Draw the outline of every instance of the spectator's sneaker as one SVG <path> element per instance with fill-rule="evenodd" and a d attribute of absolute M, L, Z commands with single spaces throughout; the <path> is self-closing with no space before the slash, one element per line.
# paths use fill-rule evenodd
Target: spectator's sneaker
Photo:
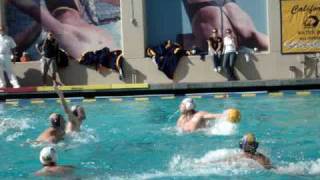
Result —
<path fill-rule="evenodd" d="M 218 72 L 218 69 L 216 68 L 213 69 L 215 70 L 213 71 Z"/>
<path fill-rule="evenodd" d="M 20 85 L 16 84 L 12 86 L 14 87 L 12 88 L 20 88 Z"/>
<path fill-rule="evenodd" d="M 218 66 L 217 71 L 220 72 L 221 72 L 222 69 L 221 66 Z"/>

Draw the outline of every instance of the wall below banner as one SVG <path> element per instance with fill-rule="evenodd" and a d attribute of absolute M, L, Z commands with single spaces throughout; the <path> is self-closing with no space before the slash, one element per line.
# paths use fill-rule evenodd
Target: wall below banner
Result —
<path fill-rule="evenodd" d="M 209 82 L 222 82 L 227 80 L 222 73 L 214 72 L 213 68 L 212 57 L 208 55 L 203 62 L 198 56 L 182 57 L 175 74 L 175 78 L 173 81 L 167 78 L 162 72 L 158 71 L 156 64 L 149 58 L 141 59 L 126 59 L 125 68 L 124 66 L 126 77 L 123 81 L 119 79 L 119 74 L 108 70 L 102 73 L 98 72 L 93 68 L 81 65 L 74 61 L 71 61 L 68 67 L 58 70 L 62 81 L 66 85 L 86 85 L 101 84 L 124 83 L 148 83 L 152 84 L 171 83 L 186 83 Z M 237 61 L 236 66 L 236 70 L 237 74 L 241 80 L 261 80 L 290 79 L 314 78 L 316 73 L 315 68 L 315 64 L 310 63 L 310 67 L 306 66 L 307 70 L 305 77 L 303 74 L 305 66 L 301 62 L 304 58 L 304 56 L 288 55 L 280 61 L 275 57 L 274 58 L 267 54 L 258 54 L 247 63 L 244 58 L 240 56 Z M 17 63 L 13 65 L 14 69 L 22 86 L 40 86 L 42 81 L 41 76 L 40 62 L 36 61 L 37 62 Z"/>

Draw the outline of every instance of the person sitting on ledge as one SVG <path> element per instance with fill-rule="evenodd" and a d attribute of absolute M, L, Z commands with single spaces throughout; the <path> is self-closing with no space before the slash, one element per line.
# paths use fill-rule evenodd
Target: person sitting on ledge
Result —
<path fill-rule="evenodd" d="M 23 63 L 31 61 L 30 55 L 26 52 L 23 52 L 21 57 L 20 58 L 20 62 L 24 62 Z"/>

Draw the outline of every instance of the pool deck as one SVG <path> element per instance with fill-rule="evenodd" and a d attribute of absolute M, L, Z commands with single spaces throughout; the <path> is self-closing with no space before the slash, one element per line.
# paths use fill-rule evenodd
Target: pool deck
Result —
<path fill-rule="evenodd" d="M 80 86 L 62 86 L 61 88 L 64 92 L 66 97 L 77 97 L 92 98 L 100 96 L 120 96 L 143 95 L 168 94 L 183 95 L 193 93 L 208 93 L 231 92 L 245 92 L 260 91 L 275 92 L 283 90 L 301 90 L 320 89 L 320 79 L 296 79 L 294 80 L 276 80 L 242 81 L 223 82 L 205 83 L 181 83 L 159 84 L 118 84 L 102 85 Z M 57 96 L 52 87 L 46 86 L 42 86 L 38 87 L 25 87 L 17 89 L 7 88 L 0 89 L 0 100 L 4 101 L 8 99 L 18 99 L 41 98 L 56 98 Z"/>

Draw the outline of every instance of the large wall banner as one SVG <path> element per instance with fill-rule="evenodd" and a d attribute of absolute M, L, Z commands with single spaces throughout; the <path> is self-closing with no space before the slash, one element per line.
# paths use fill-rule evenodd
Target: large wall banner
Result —
<path fill-rule="evenodd" d="M 282 53 L 303 53 L 320 52 L 320 0 L 281 0 L 281 10 L 282 40 Z"/>
<path fill-rule="evenodd" d="M 262 51 L 267 51 L 269 48 L 269 42 L 267 12 L 267 0 L 174 0 L 151 0 L 146 1 L 147 15 L 148 46 L 153 46 L 169 39 L 174 40 L 184 45 L 185 48 L 190 48 L 195 46 L 203 50 L 207 50 L 207 40 L 212 34 L 213 27 L 218 30 L 218 35 L 223 36 L 225 35 L 226 29 L 230 29 L 236 37 L 238 42 L 239 47 L 245 47 Z"/>
<path fill-rule="evenodd" d="M 52 32 L 58 41 L 61 48 L 62 48 L 71 56 L 76 59 L 79 59 L 85 52 L 101 49 L 108 46 L 111 50 L 117 49 L 121 49 L 121 29 L 120 6 L 120 0 L 7 0 L 6 3 L 6 19 L 9 35 L 14 38 L 18 46 L 18 50 L 28 52 L 32 57 L 32 59 L 39 59 L 39 54 L 34 48 L 36 43 L 40 40 L 46 37 L 46 32 Z"/>

